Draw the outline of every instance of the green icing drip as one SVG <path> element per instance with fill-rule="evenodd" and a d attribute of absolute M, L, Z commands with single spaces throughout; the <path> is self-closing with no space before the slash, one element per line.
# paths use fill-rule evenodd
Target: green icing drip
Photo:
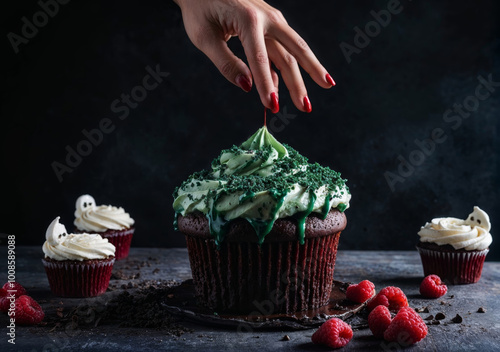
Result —
<path fill-rule="evenodd" d="M 347 207 L 347 205 L 343 203 L 340 203 L 337 207 L 337 208 L 340 212 L 344 212 Z"/>
<path fill-rule="evenodd" d="M 320 215 L 321 213 L 321 217 L 323 220 L 326 219 L 327 216 L 330 210 L 330 205 L 331 199 L 330 197 L 326 197 L 325 200 L 325 202 L 323 206 Z"/>
<path fill-rule="evenodd" d="M 306 219 L 311 213 L 313 209 L 315 201 L 316 201 L 316 196 L 313 190 L 309 190 L 309 199 L 310 197 L 308 208 L 304 211 L 296 214 L 295 216 L 297 219 L 297 230 L 300 244 L 304 244 L 305 240 L 305 223 Z"/>

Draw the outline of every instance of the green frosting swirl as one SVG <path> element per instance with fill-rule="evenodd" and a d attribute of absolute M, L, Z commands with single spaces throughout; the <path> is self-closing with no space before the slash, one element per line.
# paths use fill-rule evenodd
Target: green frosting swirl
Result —
<path fill-rule="evenodd" d="M 350 194 L 344 180 L 339 173 L 315 163 L 311 163 L 291 147 L 279 143 L 264 126 L 242 144 L 223 151 L 212 163 L 212 169 L 194 173 L 175 190 L 173 207 L 176 213 L 174 223 L 175 228 L 178 215 L 199 212 L 205 214 L 209 222 L 210 230 L 218 246 L 223 241 L 231 220 L 238 218 L 245 218 L 254 228 L 261 244 L 265 237 L 271 230 L 276 219 L 293 216 L 297 218 L 299 242 L 304 243 L 305 220 L 310 213 L 315 212 L 321 214 L 324 219 L 332 208 L 342 211 L 349 207 Z"/>

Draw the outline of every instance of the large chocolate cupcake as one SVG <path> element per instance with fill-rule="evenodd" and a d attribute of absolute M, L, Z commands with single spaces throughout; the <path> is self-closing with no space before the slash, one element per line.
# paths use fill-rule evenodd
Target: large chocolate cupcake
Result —
<path fill-rule="evenodd" d="M 417 246 L 421 259 L 425 276 L 435 274 L 448 284 L 468 284 L 475 283 L 480 279 L 485 258 L 489 250 L 489 246 L 492 242 L 492 237 L 489 232 L 491 228 L 489 217 L 486 213 L 476 206 L 473 211 L 465 220 L 454 218 L 436 218 L 423 226 L 419 232 L 420 240 Z"/>
<path fill-rule="evenodd" d="M 219 312 L 268 314 L 275 313 L 289 313 L 327 305 L 332 286 L 334 267 L 340 233 L 346 226 L 346 218 L 343 212 L 349 205 L 350 196 L 348 189 L 339 173 L 317 164 L 312 164 L 290 147 L 281 145 L 263 127 L 239 147 L 235 146 L 222 152 L 212 163 L 212 170 L 205 170 L 191 175 L 174 193 L 175 224 L 186 237 L 193 278 L 201 303 Z"/>

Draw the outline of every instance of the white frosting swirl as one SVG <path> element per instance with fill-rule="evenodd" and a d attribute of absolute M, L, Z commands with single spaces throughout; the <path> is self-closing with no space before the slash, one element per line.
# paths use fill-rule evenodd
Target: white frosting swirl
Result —
<path fill-rule="evenodd" d="M 115 246 L 107 241 L 107 239 L 103 238 L 98 234 L 68 234 L 64 225 L 59 223 L 60 217 L 56 217 L 49 226 L 46 232 L 46 240 L 42 248 L 46 257 L 56 260 L 79 260 L 77 261 L 96 259 L 105 259 L 115 254 Z"/>
<path fill-rule="evenodd" d="M 431 242 L 440 245 L 452 245 L 455 249 L 476 250 L 482 250 L 488 248 L 492 241 L 492 237 L 489 232 L 491 228 L 490 220 L 488 214 L 483 211 L 479 207 L 475 206 L 473 212 L 464 220 L 450 217 L 446 218 L 434 218 L 431 222 L 425 224 L 418 233 L 420 237 L 420 242 Z"/>
<path fill-rule="evenodd" d="M 74 224 L 79 230 L 93 232 L 104 232 L 108 230 L 122 230 L 130 228 L 134 223 L 134 219 L 132 219 L 128 213 L 126 213 L 122 207 L 116 207 L 109 205 L 103 205 L 97 206 L 93 197 L 89 195 L 83 195 L 77 198 Z"/>

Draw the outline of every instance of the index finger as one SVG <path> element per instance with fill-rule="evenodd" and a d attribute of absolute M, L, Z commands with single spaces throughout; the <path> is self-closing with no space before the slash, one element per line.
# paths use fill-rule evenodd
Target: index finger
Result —
<path fill-rule="evenodd" d="M 263 29 L 259 26 L 252 26 L 250 30 L 240 34 L 240 39 L 242 43 L 254 81 L 256 87 L 263 105 L 275 112 L 279 107 L 277 103 L 277 98 L 273 98 L 271 94 L 276 94 L 270 67 L 270 63 L 264 39 Z"/>

